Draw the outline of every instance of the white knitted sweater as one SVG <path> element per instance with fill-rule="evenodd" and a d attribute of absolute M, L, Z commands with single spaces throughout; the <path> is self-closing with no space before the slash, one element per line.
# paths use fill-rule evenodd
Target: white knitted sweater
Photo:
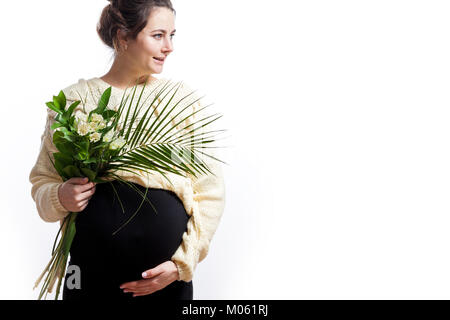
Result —
<path fill-rule="evenodd" d="M 139 175 L 124 171 L 115 172 L 125 180 L 139 184 L 146 187 L 166 189 L 175 192 L 182 202 L 186 211 L 190 217 L 187 226 L 187 230 L 183 235 L 181 244 L 170 259 L 177 265 L 180 280 L 188 282 L 193 278 L 194 271 L 198 263 L 206 257 L 210 243 L 223 213 L 225 204 L 225 188 L 221 163 L 208 157 L 202 157 L 214 174 L 205 174 L 194 177 L 190 175 L 182 176 L 170 173 L 166 174 L 173 186 L 159 173 Z M 48 156 L 54 159 L 52 153 L 58 151 L 53 144 L 53 136 L 54 130 L 49 129 L 54 121 L 55 112 L 47 108 L 47 119 L 45 129 L 41 137 L 41 146 L 37 160 L 29 175 L 29 180 L 32 184 L 31 193 L 40 216 L 46 222 L 61 222 L 68 213 L 59 201 L 58 190 L 63 181 L 54 168 Z M 63 90 L 67 100 L 66 108 L 75 100 L 83 100 L 87 112 L 95 108 L 101 93 L 111 85 L 96 77 L 88 80 L 82 79 Z M 125 91 L 125 96 L 132 92 L 113 87 L 108 107 L 117 110 Z M 167 78 L 160 78 L 146 85 L 142 98 L 149 96 L 147 101 L 151 102 L 151 95 L 158 90 L 154 90 L 157 85 L 162 87 L 161 82 L 167 83 Z M 171 103 L 192 92 L 191 88 L 183 82 Z M 179 104 L 180 108 L 198 99 L 195 93 Z M 141 83 L 137 88 L 134 100 L 138 98 L 143 86 Z M 191 106 L 195 111 L 202 106 L 202 102 L 198 101 Z M 207 153 L 215 156 L 213 148 L 209 148 Z M 74 111 L 81 110 L 84 104 L 80 103 Z M 197 112 L 191 120 L 195 120 L 201 112 Z M 183 127 L 191 122 L 188 119 Z M 178 119 L 185 114 L 181 113 Z"/>

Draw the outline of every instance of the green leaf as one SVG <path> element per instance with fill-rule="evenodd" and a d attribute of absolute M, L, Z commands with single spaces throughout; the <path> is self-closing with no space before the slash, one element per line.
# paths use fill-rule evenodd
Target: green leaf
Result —
<path fill-rule="evenodd" d="M 65 136 L 72 135 L 72 133 L 67 128 L 63 126 L 62 128 L 61 126 L 60 133 L 61 131 L 64 135 Z"/>
<path fill-rule="evenodd" d="M 56 146 L 56 142 L 57 143 L 63 140 L 64 134 L 64 133 L 60 131 L 56 131 L 53 135 L 53 142 Z"/>
<path fill-rule="evenodd" d="M 111 93 L 112 87 L 108 87 L 103 93 L 100 99 L 99 100 L 97 108 L 93 109 L 89 114 L 88 120 L 90 119 L 91 115 L 91 114 L 96 113 L 101 115 L 103 113 L 107 106 L 108 105 Z"/>
<path fill-rule="evenodd" d="M 96 177 L 96 173 L 88 168 L 81 168 L 81 171 L 88 177 L 90 181 L 94 181 Z"/>
<path fill-rule="evenodd" d="M 111 94 L 112 87 L 108 87 L 103 93 L 99 101 L 98 105 L 98 109 L 97 113 L 102 114 L 108 105 Z"/>
<path fill-rule="evenodd" d="M 92 157 L 87 160 L 83 161 L 84 164 L 96 163 L 97 162 L 97 158 L 96 157 Z"/>
<path fill-rule="evenodd" d="M 71 177 L 82 177 L 82 175 L 79 169 L 73 165 L 67 165 L 63 170 L 64 173 Z"/>
<path fill-rule="evenodd" d="M 52 154 L 54 155 L 55 161 L 59 162 L 63 164 L 66 166 L 70 164 L 73 164 L 73 158 L 65 154 L 58 152 L 56 152 Z"/>
<path fill-rule="evenodd" d="M 46 102 L 47 107 L 56 112 L 59 114 L 62 114 L 62 112 L 58 107 L 53 104 L 53 102 Z"/>
<path fill-rule="evenodd" d="M 50 128 L 53 130 L 54 130 L 59 127 L 63 126 L 63 124 L 56 122 L 52 124 Z"/>
<path fill-rule="evenodd" d="M 74 157 L 76 160 L 83 161 L 87 159 L 87 154 L 84 152 L 80 152 L 76 154 L 75 153 Z"/>
<path fill-rule="evenodd" d="M 68 124 L 68 120 L 66 118 L 65 119 L 63 114 L 62 114 L 60 114 L 60 118 L 58 120 L 61 124 L 66 125 Z"/>
<path fill-rule="evenodd" d="M 69 179 L 63 171 L 63 168 L 61 164 L 57 162 L 55 162 L 54 165 L 55 168 L 58 173 L 61 177 L 66 178 L 63 180 L 65 180 Z"/>
<path fill-rule="evenodd" d="M 67 155 L 71 156 L 77 152 L 74 147 L 72 143 L 71 143 L 66 140 L 61 141 L 63 142 L 59 142 L 55 143 L 55 147 L 61 152 Z"/>
<path fill-rule="evenodd" d="M 73 158 L 69 156 L 60 152 L 56 152 L 52 154 L 55 160 L 54 165 L 54 166 L 57 172 L 63 177 L 70 178 L 70 176 L 67 176 L 65 172 L 62 170 L 67 166 L 73 164 Z"/>
<path fill-rule="evenodd" d="M 76 233 L 76 226 L 75 219 L 77 215 L 77 213 L 69 213 L 71 214 L 66 231 L 62 248 L 64 256 L 66 256 L 69 254 L 71 245 L 73 240 Z"/>
<path fill-rule="evenodd" d="M 71 116 L 68 123 L 69 123 L 69 125 L 71 129 L 71 130 L 76 131 L 75 127 L 74 126 L 75 116 Z"/>
<path fill-rule="evenodd" d="M 58 96 L 53 96 L 53 103 L 55 107 L 61 111 L 64 111 L 65 109 L 66 102 L 66 98 L 62 90 L 61 90 Z"/>
<path fill-rule="evenodd" d="M 72 114 L 74 109 L 82 102 L 78 100 L 74 102 L 73 102 L 70 106 L 67 111 L 70 115 Z"/>
<path fill-rule="evenodd" d="M 103 118 L 106 120 L 108 120 L 113 117 L 116 116 L 117 112 L 113 110 L 109 109 L 105 110 L 102 114 Z"/>
<path fill-rule="evenodd" d="M 73 102 L 70 106 L 67 111 L 64 112 L 62 116 L 65 120 L 69 120 L 72 115 L 74 109 L 78 106 L 81 101 L 77 100 L 78 101 Z"/>
<path fill-rule="evenodd" d="M 57 98 L 57 99 L 61 105 L 62 106 L 61 110 L 64 110 L 65 104 L 66 106 L 66 98 L 64 92 L 61 90 L 58 95 Z"/>

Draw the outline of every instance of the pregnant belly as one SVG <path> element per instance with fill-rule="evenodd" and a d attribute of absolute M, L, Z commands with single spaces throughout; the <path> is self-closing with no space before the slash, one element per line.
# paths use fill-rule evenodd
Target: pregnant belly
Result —
<path fill-rule="evenodd" d="M 113 181 L 112 183 L 121 201 L 121 205 L 110 183 L 98 184 L 96 190 L 87 207 L 77 216 L 76 225 L 76 234 L 70 251 L 72 263 L 92 272 L 100 272 L 104 267 L 114 271 L 115 275 L 123 281 L 136 280 L 140 278 L 142 272 L 169 260 L 181 244 L 183 234 L 186 230 L 189 217 L 185 210 L 182 202 L 174 192 L 168 190 L 149 188 L 146 197 L 151 203 L 144 202 L 138 212 L 130 222 L 113 236 L 112 233 L 125 223 L 138 208 L 142 201 L 142 196 L 128 186 L 118 181 Z M 131 184 L 145 194 L 146 188 L 137 184 Z"/>

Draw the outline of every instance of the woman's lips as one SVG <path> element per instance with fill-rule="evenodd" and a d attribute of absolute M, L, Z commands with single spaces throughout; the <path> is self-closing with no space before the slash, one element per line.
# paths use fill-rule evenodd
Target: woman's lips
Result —
<path fill-rule="evenodd" d="M 160 61 L 162 60 L 159 60 L 154 57 L 153 58 L 156 63 L 157 63 L 162 65 L 164 62 L 164 60 Z"/>

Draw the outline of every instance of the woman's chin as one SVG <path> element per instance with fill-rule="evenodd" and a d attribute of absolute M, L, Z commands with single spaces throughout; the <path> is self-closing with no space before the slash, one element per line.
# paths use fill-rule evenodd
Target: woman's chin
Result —
<path fill-rule="evenodd" d="M 156 72 L 161 72 L 164 66 L 164 64 L 160 64 L 154 63 L 152 62 L 149 66 L 149 68 L 155 71 Z"/>
<path fill-rule="evenodd" d="M 163 70 L 163 68 L 161 67 L 151 67 L 153 68 L 149 68 L 150 73 L 155 74 L 160 74 Z"/>

